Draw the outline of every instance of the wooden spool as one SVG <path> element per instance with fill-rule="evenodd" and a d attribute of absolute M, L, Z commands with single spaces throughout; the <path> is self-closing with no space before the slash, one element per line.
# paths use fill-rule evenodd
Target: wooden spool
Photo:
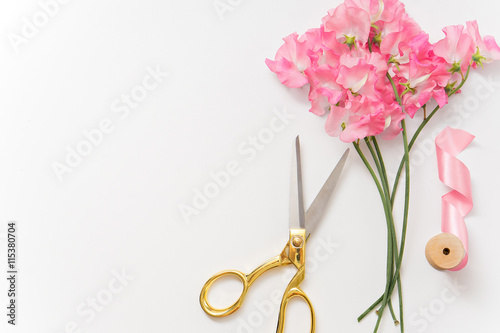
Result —
<path fill-rule="evenodd" d="M 465 250 L 463 244 L 457 236 L 449 233 L 442 233 L 430 239 L 425 248 L 425 254 L 428 261 L 431 266 L 438 270 L 446 270 L 451 269 L 459 265 L 465 255 Z"/>

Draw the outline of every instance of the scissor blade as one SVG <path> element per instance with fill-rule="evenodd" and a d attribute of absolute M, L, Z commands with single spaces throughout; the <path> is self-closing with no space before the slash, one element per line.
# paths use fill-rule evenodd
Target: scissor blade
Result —
<path fill-rule="evenodd" d="M 314 231 L 322 217 L 328 202 L 341 174 L 348 156 L 350 149 L 348 148 L 343 155 L 331 173 L 318 194 L 309 208 L 306 213 L 307 237 Z"/>
<path fill-rule="evenodd" d="M 305 229 L 305 213 L 303 201 L 302 176 L 301 169 L 300 151 L 300 147 L 299 136 L 297 136 L 295 142 L 292 156 L 292 160 L 290 184 L 290 195 L 289 228 L 300 228 Z"/>

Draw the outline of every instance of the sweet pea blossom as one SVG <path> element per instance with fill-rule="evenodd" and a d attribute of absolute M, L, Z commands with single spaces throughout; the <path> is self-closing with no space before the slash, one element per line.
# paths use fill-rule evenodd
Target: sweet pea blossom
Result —
<path fill-rule="evenodd" d="M 500 58 L 500 48 L 491 36 L 480 37 L 476 21 L 466 22 L 467 29 L 462 24 L 443 28 L 445 37 L 433 45 L 429 40 L 429 35 L 406 13 L 404 5 L 398 0 L 346 0 L 343 4 L 329 11 L 319 27 L 308 30 L 301 37 L 296 32 L 284 38 L 284 43 L 278 50 L 274 60 L 265 59 L 269 69 L 276 73 L 281 83 L 291 88 L 299 88 L 309 84 L 310 113 L 320 116 L 326 115 L 325 131 L 330 135 L 337 136 L 343 141 L 349 142 L 375 135 L 391 140 L 401 132 L 400 122 L 407 116 L 413 118 L 426 104 L 436 102 L 440 108 L 448 102 L 448 94 L 465 79 L 465 74 L 469 66 L 476 67 Z"/>
<path fill-rule="evenodd" d="M 380 51 L 382 54 L 389 55 L 401 62 L 404 54 L 403 48 L 409 45 L 416 36 L 418 36 L 421 31 L 420 27 L 410 18 L 405 13 L 400 20 L 390 22 L 390 23 L 382 25 L 379 38 L 380 40 Z"/>
<path fill-rule="evenodd" d="M 348 102 L 343 106 L 334 106 L 331 111 L 328 117 L 325 125 L 325 129 L 328 134 L 334 136 L 340 136 L 340 139 L 345 142 L 351 142 L 364 137 L 378 134 L 382 132 L 385 126 L 386 121 L 383 112 L 383 105 L 380 103 L 374 103 L 368 100 L 363 96 L 353 96 L 351 95 Z"/>
<path fill-rule="evenodd" d="M 305 34 L 308 41 L 312 42 L 315 47 L 308 52 L 308 56 L 311 58 L 311 67 L 316 67 L 323 64 L 327 64 L 332 67 L 337 67 L 338 65 L 340 56 L 349 52 L 349 46 L 336 40 L 336 34 L 334 31 L 326 32 L 323 25 L 319 29 L 309 29 Z"/>
<path fill-rule="evenodd" d="M 336 81 L 346 89 L 348 89 L 353 93 L 362 95 L 372 99 L 377 99 L 375 87 L 375 81 L 379 78 L 376 74 L 376 68 L 372 65 L 368 64 L 362 59 L 353 58 L 348 56 L 343 59 L 341 58 L 341 62 L 339 66 L 339 73 Z"/>
<path fill-rule="evenodd" d="M 312 47 L 311 43 L 303 39 L 299 40 L 296 32 L 282 39 L 285 43 L 277 52 L 275 62 L 266 58 L 266 63 L 270 69 L 272 71 L 276 73 L 281 83 L 291 88 L 298 88 L 303 86 L 308 83 L 308 79 L 304 76 L 303 72 L 312 62 L 307 54 Z"/>
<path fill-rule="evenodd" d="M 401 133 L 402 129 L 400 125 L 401 121 L 406 117 L 406 114 L 402 111 L 402 107 L 395 101 L 391 101 L 393 103 L 384 105 L 384 110 L 385 122 L 384 129 L 379 135 L 382 139 L 387 140 L 392 140 Z"/>
<path fill-rule="evenodd" d="M 472 37 L 464 31 L 464 25 L 455 25 L 443 28 L 443 32 L 445 33 L 446 37 L 435 44 L 433 50 L 434 54 L 444 59 L 449 65 L 451 72 L 459 72 L 457 71 L 465 72 L 472 58 L 472 56 L 475 50 Z"/>
<path fill-rule="evenodd" d="M 361 95 L 354 96 L 348 92 L 349 96 L 343 106 L 333 106 L 329 114 L 325 124 L 326 133 L 332 136 L 339 136 L 340 140 L 347 142 L 352 142 L 356 140 L 383 133 L 383 139 L 392 139 L 400 133 L 401 129 L 399 124 L 405 116 L 401 111 L 401 107 L 396 103 L 386 105 L 382 100 L 374 101 L 370 100 Z"/>
<path fill-rule="evenodd" d="M 350 8 L 354 8 L 361 9 L 370 14 L 370 21 L 372 24 L 379 20 L 384 10 L 384 1 L 380 0 L 346 0 L 345 5 Z"/>
<path fill-rule="evenodd" d="M 403 15 L 404 13 L 405 15 L 405 8 L 403 3 L 398 0 L 384 0 L 383 3 L 383 10 L 381 14 L 380 19 L 376 24 L 377 25 L 381 23 L 382 22 L 391 22 L 395 21 L 400 20 Z"/>
<path fill-rule="evenodd" d="M 473 57 L 473 67 L 476 68 L 478 64 L 490 63 L 494 60 L 500 60 L 500 49 L 495 40 L 492 36 L 485 36 L 484 38 L 480 36 L 477 21 L 466 21 L 467 31 L 472 38 L 477 50 Z"/>
<path fill-rule="evenodd" d="M 311 102 L 311 112 L 317 115 L 324 115 L 327 108 L 338 103 L 344 94 L 344 89 L 338 84 L 336 80 L 338 76 L 338 70 L 325 64 L 314 69 L 309 67 L 306 71 L 306 74 L 309 78 L 311 84 L 310 85 L 309 99 Z"/>
<path fill-rule="evenodd" d="M 337 40 L 350 46 L 357 44 L 355 43 L 364 44 L 367 42 L 371 27 L 370 14 L 361 8 L 353 7 L 349 7 L 345 4 L 341 4 L 334 10 L 328 13 L 328 15 L 323 18 L 324 27 L 326 32 L 335 31 Z"/>
<path fill-rule="evenodd" d="M 401 93 L 405 110 L 412 119 L 416 112 L 433 97 L 437 102 L 440 107 L 444 106 L 448 101 L 448 97 L 445 91 L 445 88 L 451 76 L 444 63 L 423 63 L 418 60 L 416 54 L 412 53 L 410 56 L 410 60 L 407 66 L 402 66 L 400 72 L 396 74 L 402 79 L 398 83 L 405 88 Z"/>

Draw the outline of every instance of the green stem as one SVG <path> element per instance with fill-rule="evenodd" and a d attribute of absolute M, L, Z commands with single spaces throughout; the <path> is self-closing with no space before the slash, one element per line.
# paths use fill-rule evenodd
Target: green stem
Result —
<path fill-rule="evenodd" d="M 414 134 L 408 145 L 408 150 L 410 151 L 420 133 L 425 126 L 436 113 L 440 108 L 436 106 L 426 119 L 424 119 Z M 397 191 L 399 183 L 399 181 L 403 168 L 405 164 L 405 160 L 404 156 L 403 156 L 400 162 L 397 173 L 394 181 L 392 194 L 391 199 L 391 205 L 393 208 L 395 199 L 395 195 Z"/>
<path fill-rule="evenodd" d="M 405 170 L 405 194 L 404 209 L 403 222 L 400 247 L 399 254 L 396 265 L 396 271 L 395 276 L 397 277 L 398 289 L 400 297 L 399 301 L 400 311 L 400 315 L 401 327 L 404 327 L 403 309 L 403 305 L 401 291 L 401 285 L 399 273 L 401 267 L 404 251 L 407 231 L 407 227 L 409 212 L 410 185 L 410 173 L 409 152 L 409 148 L 405 120 L 403 119 L 401 123 L 402 128 L 404 148 Z M 392 290 L 394 287 L 392 285 Z"/>
<path fill-rule="evenodd" d="M 375 147 L 376 157 L 368 140 L 367 144 L 377 165 L 380 177 L 382 181 L 382 185 L 384 189 L 384 193 L 386 198 L 386 203 L 390 202 L 391 193 L 390 193 L 387 175 L 385 164 L 383 159 L 382 154 L 377 141 L 374 136 L 370 138 L 373 142 L 374 149 Z M 398 256 L 396 234 L 394 220 L 392 212 L 392 207 L 388 206 L 389 213 L 390 217 L 390 221 L 391 234 L 393 239 L 393 243 L 394 263 L 395 263 Z"/>
<path fill-rule="evenodd" d="M 403 296 L 402 294 L 401 279 L 399 275 L 398 276 L 397 280 L 398 284 L 398 290 L 399 300 L 400 318 L 400 325 L 401 333 L 404 333 L 404 325 L 403 306 L 403 299 L 402 301 Z"/>
<path fill-rule="evenodd" d="M 359 322 L 369 313 L 381 302 L 382 302 L 384 295 L 382 295 L 364 312 L 357 318 L 358 323 Z"/>
<path fill-rule="evenodd" d="M 396 271 L 392 280 L 392 284 L 389 293 L 391 297 L 394 287 L 395 280 L 398 284 L 398 290 L 402 289 L 401 288 L 401 282 L 399 270 L 397 269 L 400 264 L 398 264 L 399 254 L 397 247 L 397 243 L 395 226 L 392 211 L 392 206 L 388 207 L 389 211 L 390 209 L 392 219 L 391 224 L 392 228 L 393 244 L 394 259 L 396 267 Z M 380 162 L 382 173 L 382 177 L 384 180 L 386 198 L 387 201 L 389 204 L 391 195 L 389 188 L 387 174 L 384 161 L 377 141 L 375 137 L 372 138 L 377 155 Z M 389 307 L 395 324 L 399 323 L 395 316 L 394 311 L 392 307 L 392 302 L 389 298 Z M 401 303 L 401 295 L 399 298 Z M 401 306 L 400 308 L 400 314 L 401 312 Z"/>
<path fill-rule="evenodd" d="M 402 107 L 402 102 L 400 97 L 397 91 L 397 87 L 396 87 L 395 83 L 389 73 L 388 71 L 386 74 L 386 76 L 389 80 L 393 89 L 393 91 L 395 95 L 396 100 L 401 107 Z"/>
<path fill-rule="evenodd" d="M 387 256 L 387 271 L 385 292 L 382 301 L 382 305 L 378 312 L 378 320 L 374 332 L 377 332 L 384 311 L 387 304 L 390 300 L 391 294 L 390 289 L 393 284 L 392 277 L 393 276 L 395 263 L 398 256 L 397 251 L 397 245 L 396 241 L 394 223 L 390 205 L 390 195 L 385 168 L 381 154 L 375 139 L 374 144 L 378 150 L 376 153 L 369 140 L 374 140 L 373 136 L 371 138 L 365 138 L 365 142 L 371 154 L 378 171 L 382 184 L 382 193 L 380 192 L 386 218 L 388 243 Z"/>
<path fill-rule="evenodd" d="M 388 224 L 391 220 L 392 214 L 391 214 L 386 196 L 378 178 L 377 177 L 372 167 L 368 161 L 364 154 L 360 148 L 359 143 L 353 142 L 355 149 L 365 165 L 370 173 L 375 183 L 381 199 L 384 207 L 384 212 L 386 216 L 386 220 Z M 388 242 L 392 246 L 388 246 L 388 258 L 393 258 L 392 237 L 389 237 Z M 387 276 L 388 280 L 392 280 L 392 269 L 391 270 L 391 274 Z M 392 260 L 388 262 L 388 271 L 389 269 L 389 263 L 392 267 Z M 379 165 L 378 162 L 375 158 L 375 162 L 378 169 Z M 387 287 L 387 291 L 390 286 L 390 283 Z M 390 233 L 391 228 L 388 228 Z M 373 148 L 369 149 L 372 151 Z M 370 144 L 369 148 L 372 146 Z"/>
<path fill-rule="evenodd" d="M 380 169 L 379 171 L 385 191 L 387 204 L 390 202 L 391 194 L 389 187 L 389 184 L 385 164 L 382 155 L 381 151 L 378 144 L 377 140 L 373 135 L 372 139 L 375 149 L 380 165 Z M 387 207 L 390 211 L 393 239 L 393 243 L 395 247 L 394 254 L 395 252 L 395 258 L 398 258 L 397 243 L 396 234 L 393 214 L 392 213 L 392 206 Z"/>
<path fill-rule="evenodd" d="M 395 325 L 399 324 L 399 322 L 396 317 L 394 311 L 393 305 L 391 300 L 389 300 L 389 303 L 388 303 L 391 314 L 392 317 L 395 324 Z"/>
<path fill-rule="evenodd" d="M 402 232 L 401 243 L 399 251 L 399 255 L 397 255 L 395 272 L 394 274 L 394 278 L 391 279 L 392 283 L 389 290 L 389 295 L 391 295 L 397 282 L 398 285 L 400 316 L 401 326 L 404 326 L 403 307 L 401 289 L 401 285 L 400 272 L 403 255 L 405 245 L 409 208 L 410 174 L 409 165 L 409 152 L 405 120 L 402 120 L 402 133 L 405 153 L 404 158 L 407 163 L 405 163 L 406 167 L 406 174 L 405 197 L 404 212 Z M 379 298 L 369 309 L 370 311 L 379 304 L 382 300 Z M 359 322 L 369 312 L 367 309 L 358 319 Z M 392 213 L 392 203 L 390 207 Z M 382 307 L 384 307 L 385 303 L 382 303 Z M 383 158 L 379 152 L 380 158 Z"/>
<path fill-rule="evenodd" d="M 353 142 L 355 149 L 365 165 L 370 173 L 376 185 L 382 200 L 384 200 L 384 194 L 378 178 L 377 178 L 373 169 L 366 158 L 364 154 L 361 150 L 359 144 L 355 142 Z"/>

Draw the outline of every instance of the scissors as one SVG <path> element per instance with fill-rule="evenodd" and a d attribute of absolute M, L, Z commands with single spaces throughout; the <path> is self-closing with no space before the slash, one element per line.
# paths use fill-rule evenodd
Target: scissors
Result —
<path fill-rule="evenodd" d="M 202 309 L 209 315 L 215 317 L 222 317 L 230 315 L 240 308 L 249 288 L 256 279 L 268 270 L 278 267 L 293 264 L 297 271 L 285 290 L 280 307 L 277 329 L 276 333 L 284 333 L 286 307 L 290 299 L 294 297 L 300 297 L 306 302 L 310 310 L 311 320 L 311 333 L 315 333 L 315 315 L 313 306 L 308 297 L 299 286 L 305 278 L 305 245 L 310 235 L 315 229 L 322 216 L 331 195 L 337 183 L 349 153 L 349 149 L 347 149 L 317 195 L 307 212 L 304 211 L 299 137 L 296 136 L 293 153 L 290 189 L 289 239 L 281 254 L 268 260 L 249 274 L 245 274 L 237 270 L 225 270 L 214 275 L 206 282 L 201 291 L 200 302 Z M 235 276 L 243 283 L 242 295 L 229 307 L 221 309 L 212 307 L 208 302 L 207 295 L 214 282 L 220 277 Z"/>

